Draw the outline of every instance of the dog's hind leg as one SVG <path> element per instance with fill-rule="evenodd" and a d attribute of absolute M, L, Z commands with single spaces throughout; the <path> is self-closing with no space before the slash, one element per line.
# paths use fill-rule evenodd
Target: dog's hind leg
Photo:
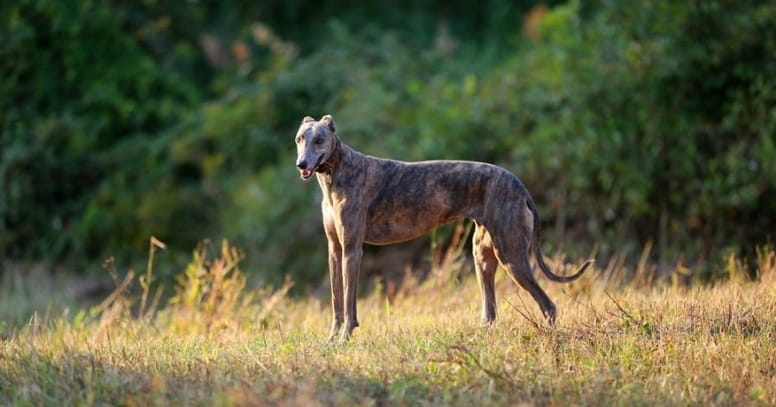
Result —
<path fill-rule="evenodd" d="M 532 274 L 527 255 L 522 255 L 521 258 L 514 262 L 507 262 L 502 264 L 512 279 L 519 285 L 528 291 L 539 306 L 544 316 L 550 325 L 554 325 L 556 317 L 556 306 L 539 285 Z"/>
<path fill-rule="evenodd" d="M 495 255 L 492 239 L 486 228 L 482 224 L 475 222 L 476 227 L 473 236 L 473 253 L 476 276 L 480 287 L 482 302 L 482 322 L 490 324 L 496 319 L 496 305 L 494 283 L 495 275 L 498 265 L 498 261 Z"/>
<path fill-rule="evenodd" d="M 533 214 L 527 209 L 498 225 L 498 230 L 491 230 L 497 257 L 514 282 L 529 292 L 540 308 L 550 325 L 554 324 L 556 317 L 556 306 L 540 286 L 534 277 L 529 262 L 530 237 L 533 231 Z"/>

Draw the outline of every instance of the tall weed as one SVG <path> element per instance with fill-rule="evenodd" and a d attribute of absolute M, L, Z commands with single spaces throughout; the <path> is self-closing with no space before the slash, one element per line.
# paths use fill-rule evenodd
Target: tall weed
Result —
<path fill-rule="evenodd" d="M 163 286 L 158 286 L 152 300 L 148 301 L 153 275 L 153 257 L 155 250 L 164 248 L 164 243 L 152 237 L 146 273 L 138 278 L 131 269 L 124 278 L 117 282 L 116 288 L 101 303 L 90 310 L 90 316 L 98 321 L 95 336 L 100 337 L 109 330 L 133 319 L 161 329 L 166 329 L 175 334 L 207 334 L 237 330 L 243 327 L 264 324 L 287 294 L 293 284 L 289 278 L 278 290 L 264 289 L 247 290 L 247 279 L 239 269 L 239 264 L 244 256 L 241 251 L 224 240 L 215 252 L 208 241 L 202 242 L 192 254 L 192 258 L 183 272 L 178 275 L 174 294 L 159 308 Z M 133 295 L 131 289 L 136 282 L 141 289 L 139 296 Z M 76 319 L 83 320 L 85 315 L 80 315 Z"/>

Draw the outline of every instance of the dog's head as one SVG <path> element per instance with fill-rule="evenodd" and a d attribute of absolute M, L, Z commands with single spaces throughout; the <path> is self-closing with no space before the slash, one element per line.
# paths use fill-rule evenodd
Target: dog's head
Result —
<path fill-rule="evenodd" d="M 296 161 L 296 165 L 299 170 L 302 179 L 307 180 L 326 163 L 331 156 L 337 146 L 337 139 L 334 121 L 331 115 L 325 115 L 318 122 L 308 116 L 303 119 L 295 138 L 298 156 Z"/>

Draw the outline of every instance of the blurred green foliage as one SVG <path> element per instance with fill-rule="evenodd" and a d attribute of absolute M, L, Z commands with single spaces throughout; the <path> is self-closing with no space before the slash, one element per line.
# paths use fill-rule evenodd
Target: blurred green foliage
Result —
<path fill-rule="evenodd" d="M 109 254 L 120 257 L 143 251 L 150 234 L 185 252 L 200 239 L 226 237 L 247 251 L 246 267 L 268 282 L 279 282 L 289 273 L 301 283 L 319 281 L 323 273 L 325 244 L 320 226 L 317 185 L 301 183 L 294 169 L 293 134 L 302 116 L 333 113 L 344 141 L 369 154 L 406 159 L 456 158 L 490 161 L 507 167 L 524 180 L 541 208 L 547 243 L 582 256 L 595 249 L 600 257 L 639 253 L 646 241 L 657 241 L 656 259 L 664 263 L 719 259 L 723 249 L 747 250 L 768 239 L 776 228 L 776 26 L 776 6 L 765 2 L 704 1 L 687 3 L 664 0 L 630 3 L 606 0 L 535 3 L 494 0 L 483 3 L 394 1 L 377 3 L 323 1 L 312 7 L 300 1 L 228 2 L 21 0 L 1 6 L 0 91 L 0 257 L 68 260 L 92 263 Z"/>

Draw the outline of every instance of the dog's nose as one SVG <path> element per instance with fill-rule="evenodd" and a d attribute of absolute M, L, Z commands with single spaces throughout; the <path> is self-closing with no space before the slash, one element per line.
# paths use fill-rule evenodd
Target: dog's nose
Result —
<path fill-rule="evenodd" d="M 306 169 L 307 167 L 307 162 L 304 160 L 297 162 L 297 167 L 302 170 Z"/>

